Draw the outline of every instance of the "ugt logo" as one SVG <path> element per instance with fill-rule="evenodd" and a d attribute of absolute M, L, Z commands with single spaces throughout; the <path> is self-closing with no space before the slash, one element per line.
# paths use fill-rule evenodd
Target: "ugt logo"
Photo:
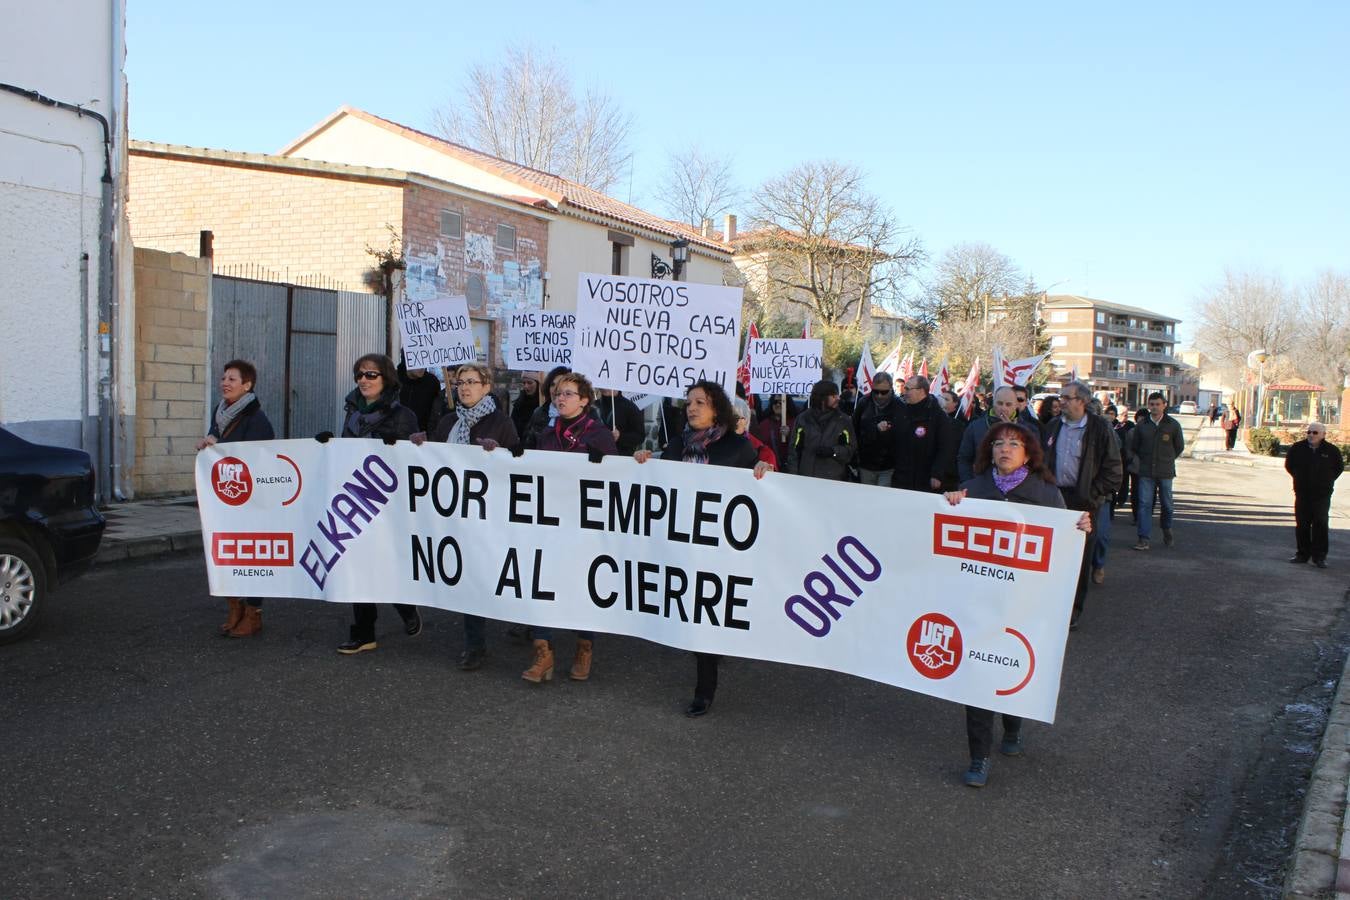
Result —
<path fill-rule="evenodd" d="M 911 663 L 918 673 L 929 679 L 942 679 L 952 674 L 960 664 L 962 653 L 962 640 L 960 631 L 953 620 L 941 613 L 931 612 L 916 620 L 909 629 L 906 642 L 906 651 Z"/>
<path fill-rule="evenodd" d="M 236 457 L 225 457 L 213 464 L 211 480 L 214 492 L 223 503 L 232 506 L 241 506 L 252 496 L 252 477 L 246 463 Z"/>

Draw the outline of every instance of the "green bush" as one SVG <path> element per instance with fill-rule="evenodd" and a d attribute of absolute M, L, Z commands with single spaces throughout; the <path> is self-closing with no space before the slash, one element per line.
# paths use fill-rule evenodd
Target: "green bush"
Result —
<path fill-rule="evenodd" d="M 1269 428 L 1261 427 L 1249 431 L 1247 442 L 1248 446 L 1252 453 L 1262 455 L 1277 456 L 1280 443 L 1278 436 Z"/>

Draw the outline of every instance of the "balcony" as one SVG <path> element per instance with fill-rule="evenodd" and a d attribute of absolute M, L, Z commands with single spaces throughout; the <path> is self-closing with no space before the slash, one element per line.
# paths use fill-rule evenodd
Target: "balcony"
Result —
<path fill-rule="evenodd" d="M 1130 372 L 1111 369 L 1105 370 L 1095 370 L 1089 374 L 1089 381 L 1121 381 L 1133 384 L 1143 383 L 1166 386 L 1176 386 L 1180 384 L 1180 376 L 1176 374 L 1168 375 L 1146 372 Z"/>
<path fill-rule="evenodd" d="M 1115 324 L 1108 319 L 1107 323 L 1093 322 L 1096 330 L 1112 334 L 1138 338 L 1141 337 L 1167 343 L 1175 344 L 1177 340 L 1175 332 L 1168 332 L 1155 328 L 1145 328 L 1131 327 L 1126 324 Z"/>
<path fill-rule="evenodd" d="M 1094 355 L 1106 358 L 1140 360 L 1176 364 L 1181 361 L 1170 353 L 1159 351 L 1153 351 L 1113 347 L 1094 348 Z"/>

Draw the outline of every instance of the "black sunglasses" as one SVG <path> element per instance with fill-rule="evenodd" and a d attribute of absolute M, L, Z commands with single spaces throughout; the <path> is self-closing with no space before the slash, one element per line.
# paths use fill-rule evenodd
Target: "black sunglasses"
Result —
<path fill-rule="evenodd" d="M 381 373 L 376 370 L 361 370 L 355 374 L 354 379 L 356 381 L 363 379 L 374 380 L 382 377 Z"/>

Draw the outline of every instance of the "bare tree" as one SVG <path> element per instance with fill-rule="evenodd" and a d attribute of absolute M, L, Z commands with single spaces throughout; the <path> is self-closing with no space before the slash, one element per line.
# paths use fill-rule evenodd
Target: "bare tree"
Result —
<path fill-rule="evenodd" d="M 656 188 L 656 197 L 670 218 L 685 222 L 697 229 L 705 220 L 713 220 L 730 211 L 738 193 L 734 183 L 730 158 L 711 155 L 697 146 L 691 146 L 682 151 L 669 154 L 665 171 Z"/>
<path fill-rule="evenodd" d="M 1279 276 L 1252 271 L 1226 270 L 1223 281 L 1209 288 L 1200 299 L 1196 340 L 1197 347 L 1222 365 L 1236 371 L 1245 370 L 1247 354 L 1262 348 L 1271 356 L 1285 356 L 1293 346 L 1297 318 L 1296 301 Z"/>
<path fill-rule="evenodd" d="M 617 183 L 631 156 L 626 147 L 632 119 L 610 96 L 592 88 L 578 100 L 567 66 L 552 53 L 528 46 L 509 48 L 500 64 L 477 63 L 468 70 L 458 102 L 440 107 L 432 112 L 433 126 L 444 138 L 523 165 L 559 175 L 604 192 Z"/>
<path fill-rule="evenodd" d="M 758 262 L 761 296 L 770 303 L 782 301 L 802 307 L 826 327 L 860 321 L 873 303 L 894 305 L 904 283 L 924 256 L 920 241 L 903 228 L 882 201 L 866 190 L 861 172 L 853 166 L 833 161 L 805 163 L 759 187 L 752 197 L 752 234 L 747 236 L 746 253 Z"/>
<path fill-rule="evenodd" d="M 982 328 L 989 324 L 991 312 L 996 318 L 1008 298 L 1017 294 L 1023 276 L 1014 261 L 986 243 L 965 243 L 948 248 L 935 267 L 932 280 L 919 302 L 921 314 L 938 326 L 952 320 L 980 322 Z"/>
<path fill-rule="evenodd" d="M 1350 275 L 1325 269 L 1301 289 L 1299 295 L 1296 334 L 1290 354 L 1299 372 L 1305 377 L 1324 385 L 1334 398 L 1350 371 Z"/>

